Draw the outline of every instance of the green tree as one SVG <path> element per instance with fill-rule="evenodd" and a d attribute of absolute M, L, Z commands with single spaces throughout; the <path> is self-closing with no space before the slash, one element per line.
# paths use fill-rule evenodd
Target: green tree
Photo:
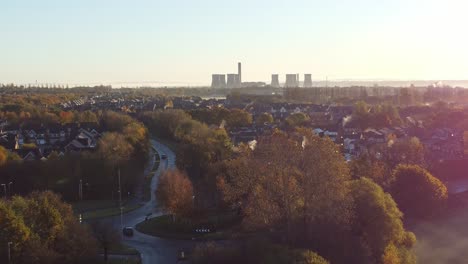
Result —
<path fill-rule="evenodd" d="M 225 121 L 226 121 L 229 127 L 243 127 L 248 126 L 253 123 L 252 122 L 252 115 L 248 112 L 244 110 L 238 109 L 231 109 Z"/>
<path fill-rule="evenodd" d="M 286 122 L 290 127 L 294 127 L 303 126 L 310 120 L 310 118 L 307 114 L 303 113 L 295 113 L 293 114 L 292 114 L 286 118 Z"/>
<path fill-rule="evenodd" d="M 417 137 L 413 137 L 409 139 L 404 139 L 398 140 L 393 144 L 389 145 L 384 153 L 383 153 L 385 160 L 390 167 L 393 168 L 401 163 L 406 164 L 414 164 L 422 166 L 425 166 L 425 151 L 423 145 Z"/>
<path fill-rule="evenodd" d="M 12 249 L 14 263 L 37 263 L 41 264 L 58 263 L 77 263 L 96 256 L 96 246 L 94 240 L 86 228 L 79 224 L 72 210 L 70 205 L 66 204 L 56 195 L 50 192 L 33 192 L 26 198 L 15 196 L 13 199 L 6 202 L 0 201 L 0 242 L 13 242 Z M 2 251 L 0 251 L 0 257 L 4 256 Z"/>
<path fill-rule="evenodd" d="M 79 116 L 77 121 L 85 123 L 98 123 L 98 119 L 97 115 L 94 112 L 87 110 L 86 111 L 79 113 Z M 75 117 L 76 119 L 76 114 Z"/>
<path fill-rule="evenodd" d="M 11 248 L 12 258 L 15 259 L 20 255 L 26 245 L 26 242 L 31 238 L 31 232 L 24 222 L 22 216 L 17 216 L 9 204 L 2 200 L 0 200 L 0 241 L 1 245 L 7 245 L 10 242 L 12 242 Z M 2 250 L 0 250 L 0 259 L 6 263 L 7 256 L 6 247 L 4 246 Z"/>
<path fill-rule="evenodd" d="M 362 177 L 372 179 L 376 183 L 386 190 L 389 186 L 390 182 L 392 181 L 391 172 L 388 168 L 386 164 L 382 161 L 372 157 L 371 155 L 363 154 L 359 158 L 355 159 L 348 163 L 350 168 L 351 174 L 354 179 L 358 179 Z"/>
<path fill-rule="evenodd" d="M 274 120 L 273 116 L 269 113 L 266 113 L 266 112 L 259 115 L 256 120 L 256 124 L 259 125 L 264 125 L 266 123 L 270 123 L 270 124 L 274 122 Z"/>
<path fill-rule="evenodd" d="M 376 184 L 369 179 L 365 178 L 353 181 L 351 193 L 355 202 L 356 217 L 353 226 L 353 232 L 359 239 L 358 243 L 354 243 L 359 247 L 355 254 L 361 258 L 358 263 L 391 263 L 388 259 L 397 259 L 399 263 L 416 263 L 412 248 L 415 243 L 415 237 L 413 233 L 405 231 L 402 221 L 402 214 L 390 195 L 386 193 Z"/>
<path fill-rule="evenodd" d="M 429 217 L 433 216 L 442 210 L 445 206 L 448 198 L 448 194 L 446 186 L 438 179 L 431 175 L 428 171 L 417 165 L 398 165 L 393 172 L 395 179 L 391 186 L 391 193 L 400 208 L 407 216 L 416 217 Z"/>
<path fill-rule="evenodd" d="M 369 127 L 371 114 L 370 113 L 370 107 L 363 101 L 358 101 L 354 106 L 353 112 L 352 115 L 352 122 L 356 125 L 362 129 L 365 129 Z"/>

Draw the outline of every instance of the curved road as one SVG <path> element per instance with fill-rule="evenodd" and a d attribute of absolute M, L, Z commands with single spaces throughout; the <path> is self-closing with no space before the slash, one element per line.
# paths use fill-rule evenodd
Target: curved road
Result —
<path fill-rule="evenodd" d="M 191 241 L 173 240 L 168 240 L 156 237 L 146 235 L 134 230 L 134 237 L 123 237 L 122 242 L 127 245 L 134 248 L 139 251 L 142 259 L 142 264 L 171 263 L 176 263 L 179 250 L 186 248 L 192 248 L 196 242 Z M 134 227 L 139 223 L 145 220 L 147 214 L 152 213 L 152 217 L 162 215 L 161 211 L 157 209 L 158 205 L 155 194 L 156 187 L 158 183 L 159 177 L 164 170 L 172 168 L 175 168 L 175 162 L 176 156 L 168 147 L 155 140 L 151 140 L 151 143 L 158 152 L 160 156 L 166 155 L 167 159 L 162 159 L 159 167 L 151 181 L 151 200 L 138 209 L 135 210 L 123 215 L 123 226 L 129 226 Z M 121 233 L 122 227 L 120 223 L 120 216 L 112 217 L 112 225 Z M 154 163 L 154 159 L 145 173 L 150 173 Z"/>

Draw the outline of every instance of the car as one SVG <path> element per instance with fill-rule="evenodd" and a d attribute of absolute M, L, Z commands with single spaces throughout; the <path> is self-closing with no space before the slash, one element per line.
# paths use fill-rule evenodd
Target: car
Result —
<path fill-rule="evenodd" d="M 167 159 L 167 155 L 163 154 L 161 155 L 161 159 Z"/>
<path fill-rule="evenodd" d="M 188 260 L 189 259 L 190 251 L 189 249 L 185 248 L 184 248 L 178 251 L 178 253 L 177 258 L 179 262 L 184 262 Z"/>
<path fill-rule="evenodd" d="M 132 227 L 131 227 L 124 227 L 123 230 L 123 235 L 131 237 L 132 235 L 133 237 L 134 231 Z"/>

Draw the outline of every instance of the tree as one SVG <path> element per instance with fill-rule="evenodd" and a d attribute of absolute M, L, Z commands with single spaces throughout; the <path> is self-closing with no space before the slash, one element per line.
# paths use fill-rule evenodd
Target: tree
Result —
<path fill-rule="evenodd" d="M 391 173 L 388 168 L 386 164 L 382 161 L 372 157 L 371 155 L 363 154 L 359 158 L 352 160 L 349 164 L 351 174 L 354 179 L 358 179 L 362 177 L 371 179 L 385 189 L 388 189 L 390 183 L 392 178 Z"/>
<path fill-rule="evenodd" d="M 270 123 L 270 124 L 274 122 L 274 120 L 273 116 L 269 113 L 266 112 L 259 115 L 256 120 L 256 124 L 259 125 L 264 125 L 266 123 Z"/>
<path fill-rule="evenodd" d="M 413 138 L 399 140 L 388 146 L 387 150 L 383 153 L 387 163 L 391 168 L 395 168 L 395 166 L 401 163 L 406 164 L 414 164 L 422 166 L 425 166 L 425 158 L 424 160 L 425 153 L 424 146 L 417 137 L 411 137 Z"/>
<path fill-rule="evenodd" d="M 4 201 L 0 199 L 0 245 L 7 245 L 8 242 L 12 242 L 11 249 L 12 256 L 15 260 L 19 256 L 25 246 L 27 241 L 31 238 L 31 233 L 29 229 L 25 224 L 22 218 L 16 215 L 11 206 Z M 7 253 L 4 247 L 0 252 L 0 258 L 2 261 L 7 259 Z"/>
<path fill-rule="evenodd" d="M 244 110 L 238 109 L 231 109 L 229 112 L 228 116 L 226 117 L 226 121 L 229 127 L 243 127 L 248 126 L 253 123 L 252 122 L 252 115 L 248 112 Z"/>
<path fill-rule="evenodd" d="M 0 146 L 0 166 L 4 165 L 7 161 L 9 154 L 8 156 L 8 151 L 2 146 Z"/>
<path fill-rule="evenodd" d="M 77 121 L 84 123 L 98 123 L 98 118 L 95 113 L 91 112 L 93 111 L 86 110 L 86 111 L 80 113 Z"/>
<path fill-rule="evenodd" d="M 415 258 L 411 249 L 415 243 L 415 237 L 413 233 L 405 231 L 403 226 L 402 219 L 403 215 L 400 211 L 390 195 L 386 193 L 376 184 L 366 177 L 352 182 L 352 194 L 355 203 L 356 217 L 352 226 L 353 233 L 358 239 L 357 243 L 351 243 L 357 246 L 355 253 L 358 263 L 380 263 L 385 264 L 395 260 L 393 263 L 415 263 Z"/>
<path fill-rule="evenodd" d="M 303 130 L 296 136 L 289 136 L 280 132 L 276 132 L 270 137 L 260 139 L 257 147 L 252 153 L 247 152 L 242 156 L 226 163 L 225 167 L 220 171 L 218 186 L 223 190 L 224 200 L 239 209 L 244 214 L 244 225 L 249 228 L 272 228 L 284 231 L 285 237 L 291 243 L 295 236 L 301 241 L 316 242 L 308 244 L 314 247 L 320 242 L 324 246 L 327 235 L 330 243 L 332 236 L 328 233 L 334 230 L 340 230 L 349 223 L 351 215 L 351 208 L 352 204 L 349 198 L 349 183 L 350 177 L 348 168 L 337 146 L 330 139 L 323 139 L 315 135 L 309 130 Z M 306 140 L 303 148 L 300 143 L 304 136 Z"/>
<path fill-rule="evenodd" d="M 0 201 L 0 243 L 13 241 L 12 251 L 15 263 L 38 263 L 42 264 L 57 263 L 78 263 L 96 255 L 96 251 L 95 242 L 86 228 L 78 223 L 76 216 L 74 215 L 70 205 L 66 204 L 56 195 L 51 192 L 33 192 L 27 198 L 16 196 L 13 199 L 5 202 Z M 3 261 L 4 252 L 0 249 L 0 256 Z"/>
<path fill-rule="evenodd" d="M 310 129 L 300 129 L 298 132 L 302 139 L 302 149 L 298 166 L 304 175 L 301 183 L 304 200 L 302 220 L 298 232 L 303 236 L 306 241 L 310 241 L 316 250 L 320 253 L 328 247 L 335 247 L 337 241 L 333 240 L 334 235 L 346 231 L 349 227 L 353 213 L 349 182 L 351 180 L 349 169 L 339 148 L 330 138 L 322 138 L 316 135 Z M 333 261 L 328 254 L 323 255 Z"/>
<path fill-rule="evenodd" d="M 307 114 L 303 113 L 295 113 L 293 114 L 292 114 L 286 118 L 286 123 L 291 127 L 296 127 L 305 125 L 310 119 L 310 118 Z"/>
<path fill-rule="evenodd" d="M 352 115 L 352 122 L 356 125 L 362 129 L 365 129 L 369 127 L 370 123 L 370 115 L 371 117 L 370 111 L 370 107 L 363 101 L 358 101 L 354 106 L 354 107 Z"/>
<path fill-rule="evenodd" d="M 117 164 L 123 161 L 128 159 L 130 157 L 134 150 L 131 144 L 128 143 L 125 137 L 121 134 L 113 132 L 108 132 L 103 135 L 99 140 L 98 145 L 98 150 L 97 152 L 98 156 L 112 163 Z"/>
<path fill-rule="evenodd" d="M 407 216 L 416 217 L 430 217 L 441 211 L 445 207 L 448 197 L 447 187 L 438 179 L 431 175 L 428 171 L 417 165 L 398 165 L 395 169 L 393 173 L 395 179 L 391 186 L 391 193 L 400 208 Z"/>
<path fill-rule="evenodd" d="M 134 122 L 134 120 L 129 116 L 125 114 L 122 114 L 111 111 L 105 111 L 102 116 L 101 120 L 103 127 L 108 131 L 113 132 L 117 132 L 121 131 L 128 125 Z"/>
<path fill-rule="evenodd" d="M 296 262 L 294 263 L 301 264 L 329 264 L 329 262 L 325 259 L 316 253 L 312 251 L 308 250 L 302 250 L 297 253 Z"/>
<path fill-rule="evenodd" d="M 96 222 L 91 223 L 91 229 L 98 243 L 103 250 L 104 254 L 104 260 L 106 264 L 108 261 L 108 252 L 110 248 L 114 246 L 119 245 L 120 239 L 120 237 L 116 230 L 112 228 L 113 227 L 109 225 L 101 222 L 100 221 L 96 221 Z"/>
<path fill-rule="evenodd" d="M 62 124 L 71 123 L 74 119 L 75 118 L 73 112 L 71 112 L 61 111 L 59 115 L 60 117 L 60 121 Z"/>
<path fill-rule="evenodd" d="M 170 213 L 175 216 L 186 217 L 190 216 L 194 208 L 194 196 L 192 183 L 185 173 L 178 170 L 166 170 L 160 177 L 156 191 L 156 196 L 162 207 Z"/>

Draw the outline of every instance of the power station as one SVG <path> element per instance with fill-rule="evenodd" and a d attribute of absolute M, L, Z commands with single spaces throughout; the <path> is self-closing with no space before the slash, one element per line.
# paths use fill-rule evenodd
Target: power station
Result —
<path fill-rule="evenodd" d="M 245 87 L 258 87 L 265 86 L 265 83 L 261 82 L 243 82 L 242 77 L 242 63 L 238 61 L 237 74 L 233 73 L 227 74 L 212 74 L 212 80 L 211 87 L 216 89 L 227 88 L 229 89 Z M 285 78 L 284 88 L 296 88 L 301 87 L 300 76 L 297 72 L 296 74 L 286 74 L 286 80 Z M 279 78 L 279 74 L 271 74 L 271 82 L 270 86 L 274 88 L 280 88 L 281 86 Z M 312 82 L 312 74 L 304 74 L 304 80 L 302 84 L 302 87 L 307 88 L 311 88 L 313 83 Z"/>
<path fill-rule="evenodd" d="M 238 72 L 237 74 L 231 73 L 232 74 L 227 74 L 227 83 L 226 80 L 226 74 L 213 74 L 212 77 L 212 82 L 211 87 L 214 88 L 218 89 L 223 88 L 238 88 L 242 87 L 242 66 L 240 62 L 238 64 Z"/>

